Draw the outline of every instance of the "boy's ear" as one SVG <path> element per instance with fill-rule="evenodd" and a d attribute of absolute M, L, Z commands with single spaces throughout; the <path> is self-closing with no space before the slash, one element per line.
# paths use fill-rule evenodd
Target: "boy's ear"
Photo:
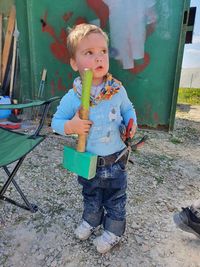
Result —
<path fill-rule="evenodd" d="M 70 64 L 72 68 L 74 71 L 78 71 L 78 69 L 75 59 L 71 58 L 70 59 Z"/>

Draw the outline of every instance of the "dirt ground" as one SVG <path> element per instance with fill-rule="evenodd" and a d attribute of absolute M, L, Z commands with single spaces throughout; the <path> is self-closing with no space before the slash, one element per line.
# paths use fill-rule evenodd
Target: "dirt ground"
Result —
<path fill-rule="evenodd" d="M 39 205 L 41 210 L 36 213 L 30 213 L 0 200 L 0 267 L 83 267 L 87 266 L 136 267 L 200 267 L 200 239 L 193 235 L 184 232 L 176 228 L 173 222 L 173 213 L 188 205 L 200 197 L 200 106 L 180 105 L 177 109 L 174 131 L 169 133 L 139 130 L 135 138 L 137 140 L 146 133 L 149 138 L 144 147 L 131 155 L 135 163 L 128 166 L 129 181 L 128 186 L 127 221 L 127 227 L 126 232 L 120 243 L 108 253 L 101 255 L 97 253 L 92 243 L 93 238 L 100 233 L 96 232 L 85 242 L 76 240 L 73 232 L 80 220 L 82 209 L 81 187 L 77 183 L 75 176 L 62 168 L 62 152 L 64 144 L 74 144 L 74 137 L 63 138 L 52 134 L 49 128 L 44 129 L 49 132 L 48 137 L 44 142 L 28 155 L 17 176 L 17 180 L 25 192 L 29 194 L 29 199 Z M 8 192 L 9 196 L 16 198 L 17 194 L 11 186 Z M 0 172 L 1 180 L 4 172 Z"/>

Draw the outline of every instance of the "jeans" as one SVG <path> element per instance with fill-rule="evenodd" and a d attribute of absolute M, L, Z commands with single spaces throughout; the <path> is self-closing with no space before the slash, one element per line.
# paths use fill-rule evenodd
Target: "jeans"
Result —
<path fill-rule="evenodd" d="M 125 210 L 126 202 L 127 174 L 125 168 L 125 164 L 119 161 L 119 162 L 106 166 L 97 168 L 96 176 L 92 180 L 87 180 L 79 176 L 78 179 L 79 183 L 83 186 L 82 192 L 84 204 L 83 219 L 88 222 L 91 226 L 96 227 L 101 224 L 103 224 L 105 230 L 107 230 L 113 233 L 118 236 L 120 236 L 124 233 L 126 224 L 126 208 Z"/>

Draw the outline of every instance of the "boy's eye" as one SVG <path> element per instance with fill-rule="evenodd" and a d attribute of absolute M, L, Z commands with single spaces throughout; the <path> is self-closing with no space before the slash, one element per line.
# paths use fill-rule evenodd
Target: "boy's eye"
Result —
<path fill-rule="evenodd" d="M 87 51 L 86 50 L 85 55 L 92 55 L 92 51 Z"/>
<path fill-rule="evenodd" d="M 104 48 L 101 52 L 102 54 L 106 54 L 107 52 L 106 48 L 105 50 Z"/>

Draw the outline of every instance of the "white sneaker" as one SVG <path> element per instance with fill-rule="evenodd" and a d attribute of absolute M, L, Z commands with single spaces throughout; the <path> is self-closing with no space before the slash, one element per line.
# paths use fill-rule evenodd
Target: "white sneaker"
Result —
<path fill-rule="evenodd" d="M 120 241 L 121 237 L 117 236 L 114 234 L 108 231 L 104 231 L 102 235 L 96 238 L 95 238 L 93 242 L 96 247 L 98 252 L 101 253 L 105 253 L 107 252 Z"/>
<path fill-rule="evenodd" d="M 76 237 L 80 239 L 81 240 L 85 240 L 89 238 L 92 233 L 93 233 L 96 228 L 97 227 L 93 227 L 84 220 L 83 220 L 81 224 L 77 227 L 74 233 L 75 233 Z"/>

